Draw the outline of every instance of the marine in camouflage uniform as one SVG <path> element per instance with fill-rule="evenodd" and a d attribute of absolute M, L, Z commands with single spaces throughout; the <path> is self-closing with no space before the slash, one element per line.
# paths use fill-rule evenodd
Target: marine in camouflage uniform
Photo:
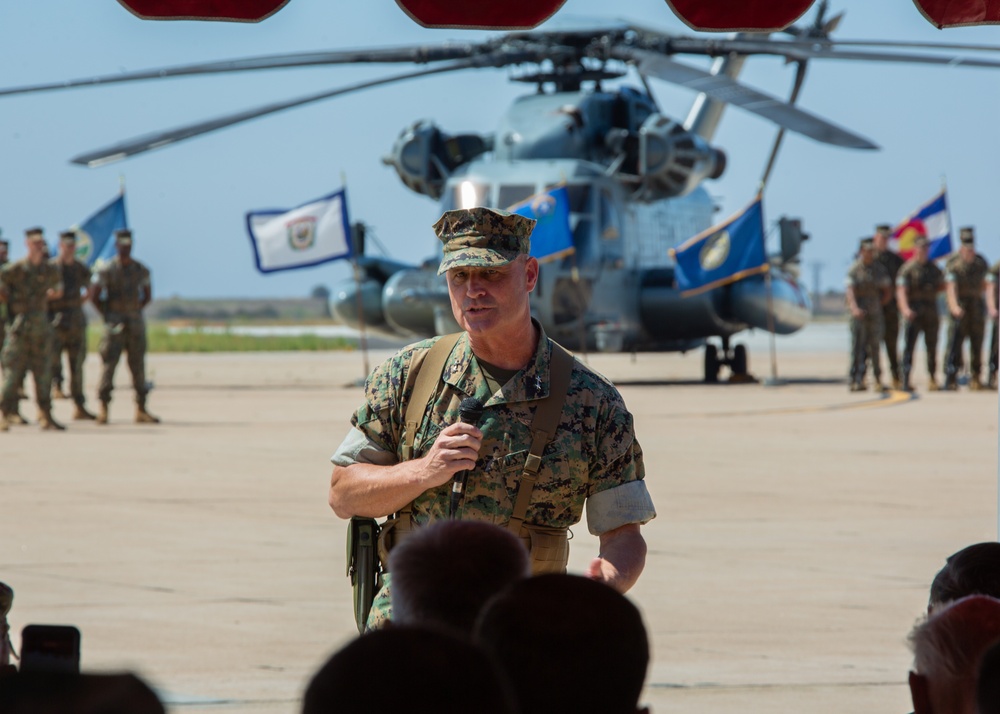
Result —
<path fill-rule="evenodd" d="M 883 318 L 883 340 L 889 364 L 894 389 L 901 389 L 900 372 L 898 358 L 899 326 L 899 310 L 896 298 L 895 291 L 893 291 L 890 300 L 882 306 Z M 891 230 L 890 226 L 884 224 L 877 226 L 873 240 L 875 251 L 875 260 L 883 266 L 889 276 L 892 285 L 896 284 L 897 276 L 905 261 L 901 256 L 889 248 L 889 237 Z"/>
<path fill-rule="evenodd" d="M 76 242 L 76 231 L 63 231 L 60 235 L 59 255 L 51 260 L 51 264 L 60 272 L 63 285 L 63 297 L 49 302 L 49 312 L 54 334 L 52 366 L 53 395 L 62 393 L 62 353 L 66 351 L 68 364 L 70 394 L 75 404 L 74 419 L 92 420 L 97 418 L 86 409 L 83 385 L 83 370 L 87 349 L 87 322 L 82 306 L 91 282 L 92 272 L 86 265 L 75 258 Z"/>
<path fill-rule="evenodd" d="M 961 228 L 961 244 L 957 258 L 949 259 L 946 268 L 946 288 L 949 310 L 949 342 L 947 346 L 945 369 L 945 389 L 956 390 L 961 361 L 962 346 L 966 338 L 970 342 L 970 389 L 977 390 L 981 388 L 982 346 L 985 329 L 985 312 L 984 297 L 985 281 L 989 268 L 985 258 L 975 252 L 973 228 Z"/>
<path fill-rule="evenodd" d="M 141 263 L 131 258 L 132 234 L 129 229 L 119 229 L 115 235 L 117 255 L 94 275 L 91 296 L 104 318 L 105 328 L 99 347 L 103 363 L 103 369 L 98 391 L 101 408 L 96 422 L 107 425 L 115 371 L 123 350 L 127 351 L 127 360 L 135 393 L 137 423 L 156 423 L 160 420 L 145 410 L 148 388 L 145 375 L 146 331 L 142 311 L 151 299 L 151 272 Z"/>
<path fill-rule="evenodd" d="M 998 338 L 998 330 L 1000 330 L 1000 293 L 1000 260 L 990 268 L 986 278 L 986 288 L 985 292 L 988 312 L 992 325 L 989 365 L 989 378 L 988 385 L 990 389 L 996 389 L 998 385 L 998 368 L 1000 364 L 998 352 L 1000 345 Z"/>
<path fill-rule="evenodd" d="M 52 330 L 47 313 L 47 301 L 61 296 L 62 288 L 59 271 L 45 260 L 45 240 L 41 228 L 33 228 L 26 231 L 27 257 L 4 266 L 0 273 L 0 292 L 5 296 L 12 319 L 3 345 L 2 358 L 5 368 L 2 394 L 0 398 L 0 430 L 6 431 L 17 411 L 18 391 L 28 370 L 32 372 L 39 411 L 39 420 L 41 428 L 61 430 L 65 428 L 52 418 L 50 386 L 52 339 Z"/>
<path fill-rule="evenodd" d="M 511 311 L 501 309 L 501 288 L 472 288 L 472 280 L 491 281 L 489 266 L 513 264 L 513 270 L 538 271 L 535 259 L 517 260 L 528 252 L 528 233 L 535 222 L 504 212 L 480 208 L 447 212 L 434 227 L 445 248 L 440 272 L 447 271 L 455 319 L 468 331 L 460 336 L 413 440 L 413 462 L 435 463 L 446 440 L 457 447 L 471 427 L 459 423 L 459 404 L 464 397 L 477 397 L 484 405 L 474 467 L 469 470 L 464 499 L 456 517 L 508 526 L 532 437 L 531 421 L 538 402 L 549 395 L 552 343 L 527 311 L 527 290 L 513 299 Z M 543 452 L 536 485 L 519 535 L 531 552 L 534 572 L 565 571 L 567 528 L 579 522 L 586 508 L 589 530 L 601 539 L 601 559 L 611 561 L 617 548 L 613 541 L 626 531 L 642 541 L 637 529 L 656 515 L 644 481 L 642 451 L 634 436 L 632 418 L 618 392 L 609 381 L 574 359 L 569 388 L 556 433 Z M 406 347 L 374 370 L 366 382 L 364 404 L 353 414 L 351 431 L 331 459 L 335 465 L 329 502 L 339 515 L 385 516 L 387 511 L 397 512 L 408 496 L 393 491 L 394 507 L 366 506 L 403 460 L 404 418 L 418 370 L 437 338 Z M 487 310 L 486 321 L 515 312 L 514 324 L 537 339 L 533 352 L 514 342 L 526 357 L 520 369 L 500 369 L 478 356 L 476 344 L 486 336 L 504 334 L 499 326 L 482 328 L 461 301 L 472 294 L 471 302 L 495 303 L 498 310 Z M 415 493 L 409 504 L 414 527 L 448 518 L 452 479 L 436 478 L 439 484 Z M 369 615 L 369 628 L 378 627 L 389 615 L 389 573 L 386 579 Z M 555 559 L 528 545 L 537 535 L 557 538 L 563 549 Z M 626 590 L 638 575 L 635 571 L 631 580 L 619 584 Z M 470 287 L 455 287 L 464 275 Z M 352 490 L 367 483 L 364 493 Z"/>
<path fill-rule="evenodd" d="M 914 244 L 915 255 L 903 265 L 899 272 L 896 283 L 897 302 L 904 317 L 904 348 L 902 364 L 902 389 L 913 391 L 911 377 L 914 350 L 919 334 L 923 332 L 930 391 L 936 391 L 938 387 L 936 376 L 936 355 L 940 321 L 937 303 L 937 295 L 943 289 L 944 281 L 943 273 L 928 257 L 929 242 L 925 236 L 918 236 Z"/>
<path fill-rule="evenodd" d="M 851 349 L 849 373 L 849 390 L 854 391 L 864 391 L 867 363 L 870 359 L 876 389 L 884 389 L 881 379 L 880 351 L 883 329 L 883 304 L 888 301 L 891 290 L 891 282 L 883 266 L 874 260 L 873 242 L 871 238 L 863 238 L 860 242 L 858 258 L 848 271 L 845 283 L 845 290 L 850 313 Z"/>
<path fill-rule="evenodd" d="M 7 324 L 9 321 L 9 312 L 5 299 L 0 294 L 0 355 L 2 355 L 2 347 L 5 339 Z M 5 239 L 0 238 L 0 271 L 9 261 L 8 257 L 9 246 L 9 242 Z M 2 377 L 4 371 L 4 367 L 0 358 L 0 381 Z"/>

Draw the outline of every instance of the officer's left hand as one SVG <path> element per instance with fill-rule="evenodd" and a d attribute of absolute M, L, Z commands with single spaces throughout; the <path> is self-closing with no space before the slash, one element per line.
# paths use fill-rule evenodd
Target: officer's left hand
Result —
<path fill-rule="evenodd" d="M 586 577 L 599 581 L 614 587 L 614 583 L 618 580 L 620 575 L 618 569 L 609 561 L 601 557 L 595 557 L 591 562 L 585 574 Z"/>

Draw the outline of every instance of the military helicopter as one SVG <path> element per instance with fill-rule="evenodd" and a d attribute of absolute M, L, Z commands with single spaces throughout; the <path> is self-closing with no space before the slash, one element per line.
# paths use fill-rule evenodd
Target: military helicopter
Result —
<path fill-rule="evenodd" d="M 785 335 L 801 328 L 809 317 L 808 299 L 797 278 L 797 262 L 803 234 L 794 220 L 780 221 L 782 250 L 772 258 L 771 291 L 760 277 L 749 278 L 687 299 L 676 290 L 669 248 L 717 223 L 715 204 L 703 184 L 725 171 L 725 153 L 712 143 L 724 106 L 730 103 L 818 141 L 855 149 L 875 149 L 873 142 L 794 106 L 806 64 L 814 58 L 950 64 L 956 58 L 875 51 L 828 39 L 837 19 L 825 20 L 823 3 L 812 27 L 788 29 L 788 37 L 682 37 L 626 23 L 546 24 L 546 30 L 495 35 L 484 41 L 280 55 L 122 73 L 107 77 L 0 90 L 0 95 L 170 77 L 319 65 L 385 63 L 416 64 L 422 68 L 127 141 L 74 158 L 76 164 L 98 166 L 274 112 L 363 89 L 430 75 L 468 70 L 514 68 L 512 78 L 535 88 L 513 104 L 491 134 L 449 134 L 430 121 L 419 121 L 405 128 L 386 160 L 410 189 L 439 201 L 442 209 L 479 204 L 506 207 L 559 184 L 569 189 L 575 256 L 543 266 L 532 309 L 549 334 L 573 349 L 612 351 L 690 350 L 705 345 L 705 379 L 715 381 L 723 365 L 739 376 L 748 373 L 746 349 L 730 340 L 743 329 L 758 328 Z M 359 230 L 361 283 L 350 282 L 337 291 L 336 313 L 348 324 L 363 319 L 365 325 L 413 337 L 453 330 L 443 280 L 431 269 L 364 254 Z M 735 82 L 745 58 L 755 55 L 779 56 L 798 67 L 790 101 L 784 102 Z M 659 79 L 702 91 L 684 122 L 665 115 L 654 99 L 649 79 Z M 719 58 L 709 72 L 673 60 L 679 54 Z M 975 58 L 963 63 L 996 68 L 1000 62 Z"/>

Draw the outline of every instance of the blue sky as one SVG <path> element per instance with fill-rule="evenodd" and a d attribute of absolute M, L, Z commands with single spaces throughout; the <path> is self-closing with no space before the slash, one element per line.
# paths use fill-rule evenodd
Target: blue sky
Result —
<path fill-rule="evenodd" d="M 430 225 L 439 217 L 435 202 L 409 192 L 380 160 L 403 128 L 418 118 L 434 119 L 446 132 L 490 131 L 513 98 L 531 89 L 508 82 L 506 70 L 480 70 L 375 89 L 285 112 L 109 166 L 90 170 L 67 163 L 71 156 L 147 132 L 398 71 L 373 66 L 262 71 L 253 74 L 179 79 L 0 99 L 0 225 L 15 258 L 23 255 L 23 228 L 42 224 L 50 236 L 84 218 L 115 195 L 124 176 L 130 223 L 136 235 L 135 255 L 153 269 L 155 291 L 159 296 L 216 297 L 305 296 L 316 284 L 332 285 L 348 277 L 347 266 L 338 263 L 292 273 L 264 275 L 257 273 L 243 223 L 246 210 L 294 206 L 331 192 L 347 180 L 351 218 L 367 222 L 395 259 L 417 262 L 435 251 Z M 822 287 L 840 286 L 858 238 L 880 222 L 895 222 L 933 195 L 946 176 L 955 225 L 976 225 L 981 250 L 991 262 L 1000 257 L 1000 177 L 995 119 L 1000 113 L 1000 70 L 814 62 L 799 104 L 882 145 L 879 153 L 835 149 L 797 136 L 788 136 L 763 204 L 768 221 L 784 214 L 799 216 L 813 239 L 805 247 L 803 280 L 811 289 L 813 264 L 822 264 Z M 488 33 L 420 28 L 390 0 L 359 3 L 295 0 L 260 24 L 141 22 L 112 0 L 49 0 L 41 2 L 5 2 L 0 9 L 0 86 L 10 86 L 196 62 L 282 52 L 480 39 Z M 847 13 L 835 37 L 1000 44 L 1000 28 L 934 29 L 908 0 L 844 0 L 830 9 Z M 774 126 L 731 108 L 714 143 L 727 152 L 730 165 L 724 178 L 706 184 L 727 217 L 750 201 L 774 137 Z M 568 0 L 557 16 L 618 18 L 690 35 L 663 0 Z M 778 59 L 764 58 L 748 61 L 741 81 L 785 97 L 793 75 Z M 683 120 L 695 95 L 654 80 L 653 89 L 664 113 Z"/>

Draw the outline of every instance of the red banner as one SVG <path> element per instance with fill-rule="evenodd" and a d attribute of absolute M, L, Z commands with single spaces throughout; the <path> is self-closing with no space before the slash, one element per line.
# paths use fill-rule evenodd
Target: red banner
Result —
<path fill-rule="evenodd" d="M 1000 0 L 914 0 L 915 5 L 929 22 L 939 28 L 975 25 L 1000 24 Z"/>
<path fill-rule="evenodd" d="M 812 4 L 814 0 L 665 0 L 674 13 L 690 27 L 695 30 L 724 32 L 743 31 L 775 31 L 783 29 L 801 17 Z M 939 0 L 943 4 L 947 4 L 949 0 Z"/>
<path fill-rule="evenodd" d="M 119 0 L 120 4 L 141 19 L 172 20 L 207 20 L 245 22 L 258 22 L 270 16 L 282 8 L 289 0 Z"/>
<path fill-rule="evenodd" d="M 400 8 L 417 23 L 425 27 L 434 28 L 488 29 L 503 30 L 528 29 L 535 27 L 549 18 L 564 4 L 565 0 L 468 0 L 459 3 L 454 0 L 395 0 Z"/>

